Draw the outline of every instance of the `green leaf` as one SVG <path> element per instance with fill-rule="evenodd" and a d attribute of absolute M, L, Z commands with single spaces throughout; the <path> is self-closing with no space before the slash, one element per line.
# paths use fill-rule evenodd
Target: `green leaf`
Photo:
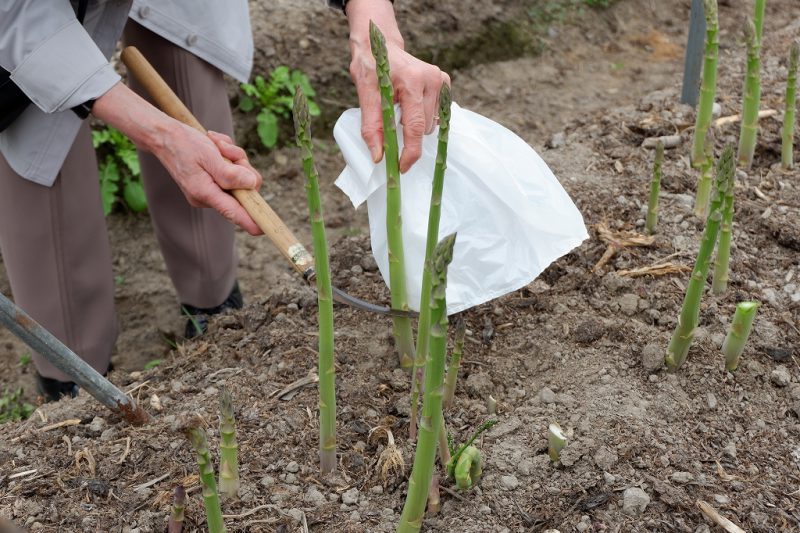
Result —
<path fill-rule="evenodd" d="M 239 109 L 244 112 L 248 112 L 252 110 L 254 106 L 253 99 L 249 96 L 245 95 L 240 98 L 239 103 Z"/>
<path fill-rule="evenodd" d="M 306 74 L 299 70 L 293 70 L 291 80 L 292 94 L 294 94 L 296 86 L 299 86 L 307 97 L 312 97 L 316 95 L 315 91 L 312 87 L 308 78 Z"/>
<path fill-rule="evenodd" d="M 314 102 L 310 100 L 308 102 L 309 115 L 312 116 L 318 116 L 322 113 L 318 105 Z"/>
<path fill-rule="evenodd" d="M 113 208 L 119 188 L 117 184 L 119 180 L 119 170 L 116 162 L 110 154 L 99 167 L 100 190 L 104 213 L 107 217 L 111 212 Z"/>
<path fill-rule="evenodd" d="M 144 212 L 147 208 L 147 202 L 143 186 L 141 180 L 130 180 L 125 183 L 123 193 L 123 197 L 129 208 L 135 212 Z"/>
<path fill-rule="evenodd" d="M 132 144 L 129 146 L 121 146 L 117 151 L 118 156 L 130 171 L 131 175 L 135 177 L 139 176 L 141 172 L 139 159 L 135 148 Z"/>
<path fill-rule="evenodd" d="M 149 370 L 154 368 L 158 366 L 162 363 L 163 363 L 163 359 L 155 359 L 148 362 L 144 365 L 144 370 Z"/>
<path fill-rule="evenodd" d="M 103 144 L 109 141 L 110 137 L 110 133 L 109 128 L 106 128 L 102 130 L 92 130 L 92 137 L 93 147 L 96 149 Z"/>
<path fill-rule="evenodd" d="M 278 134 L 278 120 L 275 114 L 267 110 L 263 110 L 259 114 L 257 118 L 258 125 L 257 130 L 258 135 L 265 147 L 270 148 L 274 147 L 277 142 Z"/>

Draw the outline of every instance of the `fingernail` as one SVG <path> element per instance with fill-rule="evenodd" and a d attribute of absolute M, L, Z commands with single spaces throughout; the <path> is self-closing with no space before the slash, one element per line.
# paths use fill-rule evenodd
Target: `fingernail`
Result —
<path fill-rule="evenodd" d="M 371 155 L 374 163 L 378 163 L 381 159 L 382 153 L 381 149 L 377 147 L 372 147 L 371 150 Z"/>

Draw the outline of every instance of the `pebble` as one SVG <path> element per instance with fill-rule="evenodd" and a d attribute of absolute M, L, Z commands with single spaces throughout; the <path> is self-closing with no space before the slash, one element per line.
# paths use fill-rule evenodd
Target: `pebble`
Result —
<path fill-rule="evenodd" d="M 660 370 L 664 365 L 664 346 L 659 343 L 651 343 L 646 345 L 642 350 L 641 359 L 644 370 L 650 373 Z"/>
<path fill-rule="evenodd" d="M 791 376 L 787 368 L 782 365 L 778 365 L 772 372 L 770 376 L 772 383 L 779 387 L 785 387 L 789 385 L 791 381 Z"/>
<path fill-rule="evenodd" d="M 347 505 L 354 505 L 358 503 L 359 497 L 359 490 L 355 487 L 348 490 L 342 494 L 342 502 Z"/>
<path fill-rule="evenodd" d="M 358 275 L 362 274 L 364 270 L 362 266 L 360 265 L 355 265 L 350 269 L 352 273 Z"/>
<path fill-rule="evenodd" d="M 94 417 L 91 423 L 89 424 L 88 429 L 91 433 L 101 433 L 106 426 L 106 422 L 103 418 L 99 417 Z"/>
<path fill-rule="evenodd" d="M 621 311 L 625 314 L 629 316 L 636 314 L 639 306 L 639 297 L 635 294 L 630 293 L 622 295 L 618 300 L 618 302 Z"/>
<path fill-rule="evenodd" d="M 712 410 L 716 409 L 718 403 L 717 400 L 716 396 L 712 393 L 709 392 L 706 397 L 708 408 Z"/>
<path fill-rule="evenodd" d="M 630 487 L 623 492 L 623 512 L 630 516 L 639 516 L 646 508 L 650 502 L 650 498 L 645 491 L 637 487 Z"/>
<path fill-rule="evenodd" d="M 299 305 L 293 302 L 287 305 L 287 310 L 290 311 L 298 311 L 299 309 Z"/>
<path fill-rule="evenodd" d="M 286 466 L 285 469 L 287 472 L 295 473 L 299 472 L 300 468 L 298 463 L 294 461 L 290 461 Z"/>
<path fill-rule="evenodd" d="M 265 487 L 270 487 L 274 485 L 276 481 L 274 477 L 267 475 L 268 476 L 264 476 L 260 481 L 260 484 Z"/>
<path fill-rule="evenodd" d="M 737 455 L 737 451 L 735 443 L 731 440 L 723 449 L 723 453 L 729 457 L 733 459 L 736 459 Z"/>
<path fill-rule="evenodd" d="M 556 400 L 556 395 L 550 388 L 546 387 L 540 391 L 539 396 L 542 402 L 546 404 L 553 404 Z"/>
<path fill-rule="evenodd" d="M 678 471 L 673 473 L 670 478 L 673 482 L 685 484 L 691 482 L 695 477 L 689 472 L 682 471 Z"/>
<path fill-rule="evenodd" d="M 711 533 L 710 527 L 706 524 L 703 524 L 699 526 L 694 530 L 694 533 Z"/>
<path fill-rule="evenodd" d="M 320 492 L 315 486 L 311 486 L 308 490 L 304 496 L 304 501 L 314 506 L 320 506 L 324 505 L 327 501 L 325 495 Z"/>
<path fill-rule="evenodd" d="M 512 490 L 516 489 L 519 485 L 519 481 L 515 476 L 511 475 L 506 475 L 500 477 L 500 483 L 501 487 L 505 490 Z"/>
<path fill-rule="evenodd" d="M 300 522 L 301 521 L 304 514 L 302 510 L 296 508 L 292 508 L 287 511 L 287 512 L 296 522 Z"/>
<path fill-rule="evenodd" d="M 595 453 L 593 457 L 596 465 L 600 468 L 605 471 L 609 470 L 618 460 L 617 453 L 606 446 L 600 446 Z"/>
<path fill-rule="evenodd" d="M 603 475 L 605 483 L 609 485 L 613 485 L 616 481 L 616 477 L 608 472 L 604 472 Z"/>
<path fill-rule="evenodd" d="M 360 264 L 364 271 L 371 272 L 378 270 L 378 266 L 372 254 L 368 253 L 361 257 Z"/>
<path fill-rule="evenodd" d="M 730 498 L 728 496 L 719 494 L 714 494 L 714 499 L 718 504 L 722 505 L 726 505 L 730 502 Z"/>
<path fill-rule="evenodd" d="M 102 432 L 100 436 L 100 440 L 106 442 L 116 439 L 119 431 L 114 428 L 108 428 Z"/>

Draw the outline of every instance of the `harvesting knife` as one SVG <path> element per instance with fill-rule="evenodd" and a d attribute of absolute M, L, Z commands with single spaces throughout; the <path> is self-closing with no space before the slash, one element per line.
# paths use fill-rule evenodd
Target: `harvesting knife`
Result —
<path fill-rule="evenodd" d="M 315 277 L 314 258 L 256 190 L 246 189 L 229 191 L 248 213 L 264 233 L 288 260 L 296 271 L 301 274 L 306 282 L 313 283 Z M 132 46 L 128 46 L 122 51 L 121 58 L 126 67 L 145 88 L 159 108 L 173 118 L 206 134 L 205 129 L 155 70 L 139 50 Z M 335 301 L 366 312 L 395 317 L 415 317 L 418 313 L 408 310 L 399 310 L 370 303 L 350 295 L 338 288 L 332 286 L 332 296 Z"/>

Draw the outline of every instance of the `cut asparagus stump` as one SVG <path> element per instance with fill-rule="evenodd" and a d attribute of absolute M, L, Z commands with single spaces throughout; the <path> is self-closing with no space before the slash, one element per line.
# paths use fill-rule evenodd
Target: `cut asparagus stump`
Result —
<path fill-rule="evenodd" d="M 222 392 L 220 399 L 220 420 L 219 424 L 220 440 L 220 457 L 219 490 L 229 498 L 237 498 L 240 484 L 238 461 L 238 446 L 236 438 L 236 428 L 233 401 L 229 391 L 226 387 Z"/>
<path fill-rule="evenodd" d="M 782 165 L 784 169 L 792 169 L 794 166 L 793 149 L 793 143 L 796 119 L 797 72 L 800 55 L 800 43 L 796 41 L 791 46 L 787 79 L 785 102 L 785 110 L 782 129 Z"/>
<path fill-rule="evenodd" d="M 733 187 L 734 163 L 733 145 L 729 144 L 725 148 L 718 162 L 716 170 L 716 180 L 717 192 L 711 204 L 710 213 L 707 219 L 700 247 L 693 271 L 687 287 L 682 308 L 678 319 L 678 323 L 670 341 L 665 358 L 666 367 L 671 371 L 676 371 L 686 360 L 699 318 L 700 304 L 708 275 L 711 255 L 715 247 L 722 219 L 721 207 L 723 202 L 727 187 Z"/>
<path fill-rule="evenodd" d="M 442 416 L 443 384 L 448 325 L 445 296 L 446 288 L 447 268 L 452 259 L 456 235 L 452 234 L 443 239 L 437 246 L 426 266 L 431 272 L 431 323 L 429 352 L 426 360 L 424 397 L 415 457 L 408 486 L 408 493 L 397 529 L 398 533 L 416 533 L 421 529 L 424 516 L 426 501 L 433 473 Z"/>
<path fill-rule="evenodd" d="M 446 168 L 447 150 L 450 118 L 451 96 L 449 87 L 443 83 L 439 96 L 439 124 L 437 152 L 434 171 L 428 221 L 425 257 L 425 263 L 430 259 L 437 243 L 439 230 L 444 177 Z M 412 440 L 416 439 L 418 402 L 422 371 L 427 356 L 430 326 L 430 305 L 425 304 L 430 301 L 431 284 L 430 273 L 424 268 L 421 289 L 420 314 L 418 322 L 417 342 L 412 377 L 411 412 L 409 430 L 409 435 Z"/>
<path fill-rule="evenodd" d="M 760 302 L 748 301 L 738 303 L 736 309 L 732 323 L 722 346 L 722 351 L 725 356 L 725 364 L 726 370 L 733 372 L 738 368 L 739 360 L 749 336 L 753 322 L 757 313 Z"/>
<path fill-rule="evenodd" d="M 660 186 L 662 175 L 662 169 L 664 153 L 664 146 L 663 142 L 659 141 L 656 148 L 649 198 L 646 222 L 646 231 L 650 234 L 654 234 L 656 229 L 658 218 L 658 210 Z"/>
<path fill-rule="evenodd" d="M 381 97 L 384 145 L 384 155 L 387 179 L 387 230 L 389 269 L 389 280 L 392 308 L 403 311 L 408 310 L 406 289 L 401 210 L 401 188 L 398 147 L 394 108 L 394 93 L 390 76 L 388 55 L 384 37 L 376 25 L 370 21 L 370 40 L 372 53 L 376 61 L 376 69 Z M 410 319 L 406 317 L 393 317 L 393 330 L 396 347 L 402 368 L 411 369 L 414 363 L 414 344 L 412 327 Z"/>
<path fill-rule="evenodd" d="M 321 472 L 325 475 L 336 468 L 336 411 L 333 312 L 333 304 L 330 269 L 326 236 L 319 189 L 318 174 L 314 163 L 308 103 L 301 89 L 297 87 L 294 101 L 294 115 L 297 143 L 300 149 L 304 172 L 306 176 L 306 186 L 313 241 L 318 301 L 319 344 L 318 349 L 320 443 L 320 458 Z"/>
<path fill-rule="evenodd" d="M 706 158 L 705 146 L 705 138 L 711 121 L 714 101 L 716 92 L 718 55 L 719 51 L 718 32 L 718 13 L 717 0 L 704 0 L 704 10 L 706 21 L 706 33 L 703 74 L 700 92 L 700 100 L 696 118 L 691 160 L 694 167 L 699 168 Z"/>
<path fill-rule="evenodd" d="M 559 426 L 555 423 L 548 426 L 548 454 L 552 462 L 556 463 L 560 461 L 560 453 L 567 443 L 567 439 Z"/>
<path fill-rule="evenodd" d="M 758 131 L 758 117 L 760 102 L 760 50 L 761 46 L 760 35 L 763 24 L 763 12 L 764 0 L 756 0 L 756 21 L 748 20 L 745 27 L 747 47 L 747 65 L 744 89 L 744 97 L 738 154 L 738 162 L 743 167 L 749 169 L 752 163 L 755 149 Z"/>

